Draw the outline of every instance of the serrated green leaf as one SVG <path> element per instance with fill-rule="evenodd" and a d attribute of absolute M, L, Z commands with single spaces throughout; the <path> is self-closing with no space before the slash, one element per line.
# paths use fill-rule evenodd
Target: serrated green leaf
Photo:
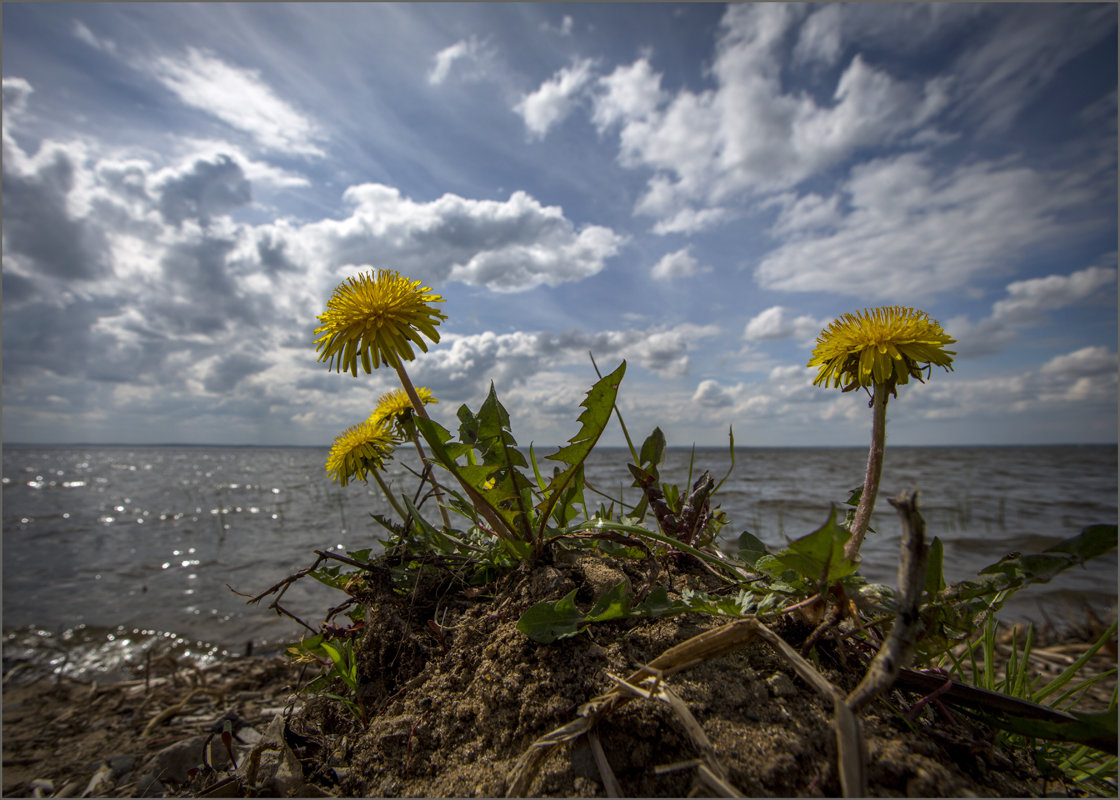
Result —
<path fill-rule="evenodd" d="M 555 505 L 560 499 L 560 493 L 574 477 L 576 472 L 593 449 L 610 419 L 620 383 L 625 373 L 626 365 L 624 360 L 615 371 L 597 381 L 590 389 L 581 405 L 585 409 L 576 420 L 581 424 L 580 430 L 570 439 L 569 443 L 547 458 L 568 465 L 568 469 L 555 475 L 544 492 L 544 499 L 537 505 L 542 527 L 539 536 L 543 539 L 544 529 Z"/>
<path fill-rule="evenodd" d="M 819 586 L 829 585 L 854 573 L 858 568 L 858 562 L 850 559 L 844 554 L 844 546 L 850 537 L 850 532 L 836 523 L 836 510 L 834 506 L 825 524 L 817 530 L 790 543 L 786 549 L 774 555 L 761 557 L 755 562 L 755 568 L 782 579 L 786 571 L 792 571 L 810 583 Z"/>

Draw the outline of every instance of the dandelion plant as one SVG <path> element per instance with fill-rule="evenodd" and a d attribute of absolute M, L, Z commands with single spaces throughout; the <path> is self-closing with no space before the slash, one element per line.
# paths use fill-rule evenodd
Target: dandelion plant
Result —
<path fill-rule="evenodd" d="M 807 366 L 820 368 L 813 385 L 828 385 L 846 392 L 862 387 L 870 388 L 873 413 L 872 436 L 864 485 L 850 530 L 851 535 L 845 549 L 845 556 L 853 560 L 858 553 L 869 524 L 879 486 L 885 445 L 886 404 L 889 396 L 897 396 L 896 386 L 908 383 L 911 376 L 922 383 L 922 371 L 936 364 L 950 372 L 954 353 L 943 348 L 957 341 L 946 334 L 938 323 L 923 312 L 909 307 L 889 306 L 848 313 L 833 322 L 820 334 Z"/>

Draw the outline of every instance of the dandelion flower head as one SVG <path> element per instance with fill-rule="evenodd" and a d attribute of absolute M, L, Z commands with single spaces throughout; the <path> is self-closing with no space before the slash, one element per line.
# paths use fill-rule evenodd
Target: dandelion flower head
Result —
<path fill-rule="evenodd" d="M 397 442 L 387 424 L 369 419 L 345 430 L 335 438 L 325 465 L 327 471 L 331 478 L 342 486 L 346 486 L 350 479 L 355 478 L 364 482 L 369 471 L 382 468 Z"/>
<path fill-rule="evenodd" d="M 936 365 L 951 371 L 953 351 L 945 350 L 944 346 L 957 341 L 946 334 L 939 324 L 922 311 L 902 306 L 887 306 L 846 314 L 835 320 L 820 334 L 807 366 L 820 368 L 813 385 L 843 386 L 845 391 L 884 383 L 892 394 L 897 384 L 906 384 L 911 376 L 921 381 L 921 368 Z"/>
<path fill-rule="evenodd" d="M 396 270 L 380 269 L 351 277 L 337 287 L 328 302 L 326 312 L 318 317 L 322 325 L 314 330 L 316 334 L 322 334 L 315 342 L 319 361 L 327 361 L 329 368 L 339 371 L 348 370 L 356 377 L 359 360 L 365 372 L 369 373 L 382 364 L 395 365 L 398 359 L 409 361 L 415 358 L 412 343 L 426 353 L 427 347 L 423 337 L 438 343 L 439 335 L 435 328 L 447 317 L 429 304 L 444 301 L 440 295 L 430 293 L 430 287 L 421 287 L 421 281 L 402 277 Z"/>
<path fill-rule="evenodd" d="M 395 389 L 381 396 L 375 410 L 369 419 L 373 423 L 384 421 L 391 425 L 398 435 L 406 435 L 408 426 L 411 421 L 413 407 L 407 392 L 403 389 Z M 434 397 L 426 387 L 416 387 L 417 396 L 424 405 L 438 403 L 438 399 Z"/>

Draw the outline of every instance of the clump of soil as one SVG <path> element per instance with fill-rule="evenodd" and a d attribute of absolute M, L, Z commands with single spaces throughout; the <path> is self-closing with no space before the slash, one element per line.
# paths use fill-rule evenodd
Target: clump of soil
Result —
<path fill-rule="evenodd" d="M 721 623 L 703 615 L 599 624 L 579 636 L 540 646 L 515 629 L 519 616 L 535 602 L 558 599 L 575 588 L 582 608 L 623 578 L 639 591 L 649 577 L 634 561 L 581 556 L 511 575 L 503 592 L 489 602 L 444 601 L 439 608 L 420 591 L 404 597 L 383 590 L 370 603 L 369 623 L 360 644 L 360 669 L 370 689 L 363 700 L 374 715 L 365 729 L 328 702 L 311 703 L 288 724 L 306 746 L 301 755 L 310 762 L 336 765 L 318 772 L 325 790 L 347 796 L 504 796 L 517 761 L 534 741 L 574 718 L 578 706 L 614 687 L 607 673 L 623 677 L 669 648 Z M 830 704 L 807 686 L 764 642 L 759 641 L 678 674 L 667 680 L 702 725 L 734 787 L 745 796 L 835 796 L 841 794 Z M 1021 755 L 991 751 L 991 732 L 943 722 L 912 726 L 880 704 L 862 717 L 868 749 L 869 792 L 876 796 L 1036 795 L 1056 789 Z M 597 730 L 604 753 L 626 796 L 685 796 L 697 789 L 697 748 L 667 704 L 640 699 L 602 720 Z M 586 736 L 549 757 L 531 786 L 530 794 L 544 796 L 602 796 L 606 790 Z M 821 672 L 846 693 L 858 683 L 862 671 L 824 663 Z M 672 588 L 702 588 L 708 575 L 672 569 Z M 797 644 L 812 629 L 792 622 L 782 634 Z"/>
<path fill-rule="evenodd" d="M 552 563 L 515 571 L 482 598 L 440 582 L 420 581 L 407 596 L 393 592 L 386 572 L 371 572 L 360 595 L 368 620 L 355 641 L 366 725 L 337 700 L 295 692 L 315 674 L 283 659 L 248 659 L 103 687 L 50 678 L 22 687 L 4 677 L 4 794 L 147 796 L 247 796 L 265 794 L 358 796 L 503 796 L 509 791 L 518 760 L 536 740 L 575 718 L 580 705 L 615 687 L 608 674 L 623 676 L 720 621 L 699 614 L 600 623 L 581 635 L 538 645 L 516 629 L 516 621 L 531 605 L 576 591 L 576 603 L 583 609 L 622 579 L 639 595 L 651 586 L 650 563 L 566 553 Z M 735 790 L 746 796 L 838 796 L 841 792 L 830 703 L 805 684 L 768 644 L 758 640 L 666 678 L 700 724 Z M 873 796 L 1036 796 L 1079 792 L 1075 787 L 1044 777 L 1024 753 L 992 749 L 992 732 L 926 711 L 914 724 L 880 700 L 860 716 L 867 747 L 868 793 Z M 603 718 L 595 729 L 607 761 L 625 796 L 681 796 L 712 793 L 699 779 L 698 749 L 673 708 L 641 698 Z M 553 750 L 530 785 L 529 794 L 543 796 L 603 796 L 607 790 L 587 735 Z M 824 641 L 817 646 L 819 671 L 845 693 L 859 683 L 865 658 Z M 694 564 L 666 564 L 655 578 L 674 593 L 686 587 L 716 590 L 721 583 Z M 773 628 L 796 648 L 813 627 L 789 618 Z M 903 711 L 918 698 L 894 693 L 890 704 Z M 223 729 L 232 733 L 233 765 L 220 742 Z"/>

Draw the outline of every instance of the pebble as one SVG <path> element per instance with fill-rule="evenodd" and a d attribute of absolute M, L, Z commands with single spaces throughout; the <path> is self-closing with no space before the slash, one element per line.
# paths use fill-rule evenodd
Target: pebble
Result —
<path fill-rule="evenodd" d="M 780 672 L 776 672 L 769 678 L 765 682 L 770 692 L 773 697 L 786 697 L 796 693 L 796 688 L 790 678 L 784 673 Z"/>
<path fill-rule="evenodd" d="M 31 781 L 30 786 L 32 797 L 40 798 L 51 796 L 54 792 L 54 783 L 49 779 L 35 779 Z"/>

